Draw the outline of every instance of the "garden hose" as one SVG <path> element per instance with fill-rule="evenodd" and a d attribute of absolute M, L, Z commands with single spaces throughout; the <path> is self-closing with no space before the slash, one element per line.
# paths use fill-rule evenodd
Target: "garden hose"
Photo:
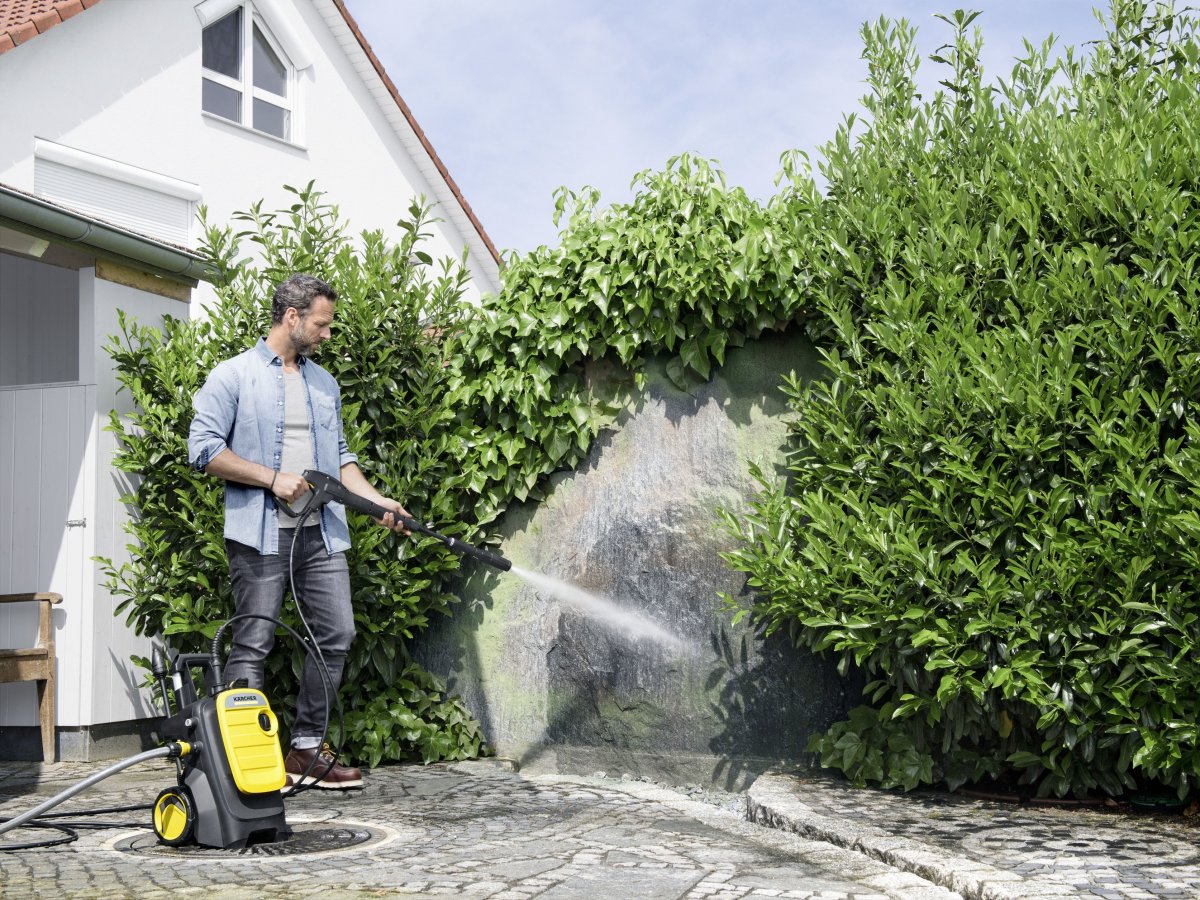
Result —
<path fill-rule="evenodd" d="M 0 852 L 54 846 L 70 842 L 78 838 L 70 827 L 104 827 L 105 823 L 54 823 L 39 821 L 46 812 L 100 782 L 133 766 L 153 759 L 164 758 L 177 759 L 188 755 L 200 747 L 177 741 L 136 755 L 116 763 L 86 778 L 24 813 L 12 818 L 0 821 L 0 835 L 22 826 L 50 828 L 64 832 L 64 837 L 50 840 L 0 846 Z M 76 812 L 69 815 L 120 811 L 127 811 L 141 807 L 123 807 L 112 809 Z"/>
<path fill-rule="evenodd" d="M 177 740 L 118 762 L 84 779 L 35 807 L 13 818 L 0 820 L 0 835 L 21 827 L 53 829 L 62 833 L 60 837 L 0 846 L 0 852 L 48 848 L 73 842 L 79 838 L 74 828 L 122 827 L 129 823 L 77 821 L 52 822 L 47 819 L 143 810 L 154 808 L 156 817 L 162 815 L 163 795 L 152 805 L 137 805 L 54 814 L 48 811 L 109 777 L 143 762 L 160 758 L 179 759 L 203 748 Z M 301 608 L 294 582 L 294 555 L 295 539 L 289 557 L 289 575 L 299 617 L 308 635 L 307 641 L 287 624 L 273 617 L 251 614 L 238 614 L 223 623 L 214 637 L 210 653 L 215 677 L 219 682 L 223 678 L 219 661 L 219 641 L 228 625 L 238 619 L 260 618 L 268 620 L 283 628 L 317 659 L 323 676 L 322 683 L 325 693 L 325 718 L 322 737 L 322 743 L 328 731 L 331 681 L 327 666 Z M 311 786 L 303 783 L 315 767 L 318 757 L 315 753 L 308 769 L 281 797 L 286 798 Z M 344 733 L 341 702 L 338 697 L 339 725 L 340 733 Z"/>

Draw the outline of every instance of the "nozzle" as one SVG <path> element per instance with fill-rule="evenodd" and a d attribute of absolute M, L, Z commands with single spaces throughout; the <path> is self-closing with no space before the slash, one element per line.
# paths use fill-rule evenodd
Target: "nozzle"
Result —
<path fill-rule="evenodd" d="M 456 553 L 472 557 L 485 564 L 503 571 L 511 570 L 512 564 L 509 560 L 478 547 L 439 533 L 427 525 L 405 516 L 400 516 L 400 522 L 411 531 L 427 535 L 443 543 L 447 548 Z"/>

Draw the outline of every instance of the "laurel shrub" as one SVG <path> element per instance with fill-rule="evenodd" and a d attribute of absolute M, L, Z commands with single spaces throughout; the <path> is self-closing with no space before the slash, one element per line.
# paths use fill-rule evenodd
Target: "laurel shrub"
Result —
<path fill-rule="evenodd" d="M 810 744 L 825 763 L 862 782 L 909 788 L 928 783 L 1018 783 L 1041 795 L 1112 795 L 1164 786 L 1184 796 L 1200 777 L 1200 405 L 1200 256 L 1200 54 L 1191 17 L 1162 4 L 1117 0 L 1106 17 L 1106 36 L 1085 54 L 1051 55 L 1051 43 L 1031 44 L 998 86 L 984 83 L 974 13 L 947 15 L 953 39 L 933 57 L 946 75 L 931 100 L 917 95 L 915 31 L 904 22 L 881 20 L 863 28 L 869 88 L 864 129 L 849 121 L 826 148 L 821 170 L 829 185 L 814 214 L 811 183 L 800 175 L 776 207 L 792 205 L 813 254 L 808 328 L 822 350 L 828 378 L 784 385 L 794 415 L 787 482 L 767 479 L 748 519 L 725 518 L 742 543 L 728 558 L 760 593 L 752 615 L 868 678 L 863 705 Z"/>

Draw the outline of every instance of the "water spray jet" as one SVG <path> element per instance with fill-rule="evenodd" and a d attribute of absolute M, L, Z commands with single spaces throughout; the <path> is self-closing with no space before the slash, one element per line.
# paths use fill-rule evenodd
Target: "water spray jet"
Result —
<path fill-rule="evenodd" d="M 651 639 L 675 649 L 680 649 L 685 645 L 682 640 L 645 616 L 618 606 L 610 599 L 597 595 L 564 581 L 539 573 L 513 566 L 511 572 L 539 590 L 552 595 L 588 616 L 615 627 L 634 637 Z"/>

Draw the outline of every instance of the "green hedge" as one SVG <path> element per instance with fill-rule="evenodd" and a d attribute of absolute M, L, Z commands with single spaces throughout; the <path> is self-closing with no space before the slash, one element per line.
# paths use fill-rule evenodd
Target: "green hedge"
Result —
<path fill-rule="evenodd" d="M 955 34 L 940 53 L 945 89 L 929 101 L 915 95 L 916 39 L 908 24 L 882 20 L 863 29 L 870 90 L 866 130 L 852 138 L 848 124 L 826 149 L 827 195 L 813 213 L 810 184 L 797 178 L 796 240 L 814 248 L 811 329 L 827 360 L 828 379 L 784 386 L 795 416 L 787 484 L 769 480 L 748 521 L 725 520 L 743 542 L 728 558 L 761 592 L 753 614 L 767 625 L 866 673 L 868 702 L 811 744 L 823 761 L 862 781 L 907 788 L 930 782 L 1018 781 L 1047 796 L 1166 786 L 1184 796 L 1200 774 L 1200 585 L 1196 539 L 1200 534 L 1200 318 L 1196 269 L 1200 239 L 1200 57 L 1191 19 L 1164 6 L 1118 0 L 1109 13 L 1106 36 L 1085 59 L 1073 52 L 1052 63 L 1049 43 L 1032 46 L 996 90 L 983 83 L 973 13 L 946 17 Z"/>

